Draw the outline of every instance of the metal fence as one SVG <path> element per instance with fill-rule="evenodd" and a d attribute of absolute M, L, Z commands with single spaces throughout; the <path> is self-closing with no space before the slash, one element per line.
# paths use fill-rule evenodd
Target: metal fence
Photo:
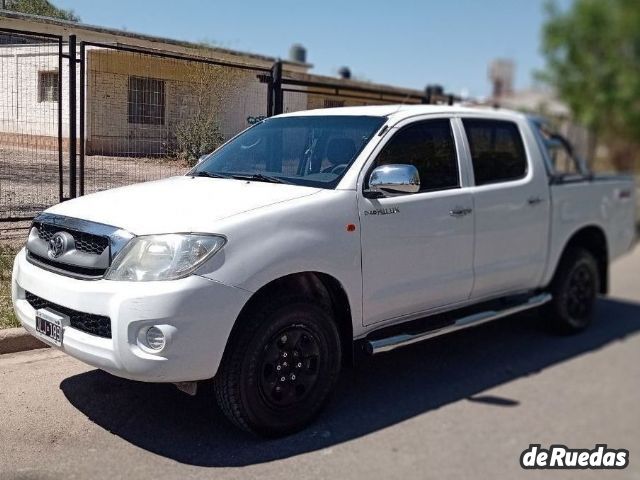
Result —
<path fill-rule="evenodd" d="M 282 113 L 311 109 L 392 104 L 416 104 L 425 103 L 425 97 L 409 93 L 401 93 L 351 85 L 341 85 L 328 82 L 319 82 L 299 80 L 290 80 L 284 79 L 282 89 Z"/>
<path fill-rule="evenodd" d="M 119 44 L 102 44 L 78 41 L 72 34 L 64 42 L 62 37 L 31 32 L 2 29 L 0 33 L 0 220 L 4 230 L 15 222 L 31 218 L 43 209 L 69 198 L 105 189 L 184 173 L 200 154 L 211 151 L 226 139 L 267 115 L 269 88 L 261 78 L 270 74 L 270 69 L 133 47 Z"/>
<path fill-rule="evenodd" d="M 269 86 L 268 105 L 267 110 L 269 115 L 321 108 L 394 104 L 451 103 L 457 98 L 445 94 L 433 95 L 429 92 L 419 93 L 412 91 L 373 85 L 365 85 L 347 80 L 340 81 L 312 75 L 299 75 L 295 78 L 286 77 L 283 73 L 282 62 L 276 62 L 268 76 L 262 78 Z"/>
<path fill-rule="evenodd" d="M 29 218 L 42 209 L 60 201 L 62 197 L 63 149 L 62 139 L 64 132 L 62 105 L 63 92 L 61 79 L 63 52 L 62 38 L 54 35 L 30 34 L 8 30 L 0 30 L 0 219 L 12 219 Z"/>

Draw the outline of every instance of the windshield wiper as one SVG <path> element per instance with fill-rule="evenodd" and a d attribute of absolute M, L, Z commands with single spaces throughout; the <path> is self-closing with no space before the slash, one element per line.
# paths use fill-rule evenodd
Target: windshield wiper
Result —
<path fill-rule="evenodd" d="M 280 183 L 284 184 L 289 183 L 282 179 L 274 176 L 266 175 L 259 173 L 254 174 L 232 174 L 231 177 L 235 179 L 246 180 L 252 180 L 273 183 Z"/>
<path fill-rule="evenodd" d="M 200 171 L 190 174 L 190 176 L 195 177 L 199 177 L 218 178 L 230 178 L 230 176 L 221 174 L 220 173 L 216 173 L 205 171 Z"/>

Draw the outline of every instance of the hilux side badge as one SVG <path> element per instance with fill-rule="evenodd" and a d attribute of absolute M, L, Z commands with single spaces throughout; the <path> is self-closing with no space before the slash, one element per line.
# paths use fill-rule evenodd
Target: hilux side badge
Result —
<path fill-rule="evenodd" d="M 370 215 L 382 215 L 395 214 L 400 212 L 399 208 L 397 207 L 391 207 L 387 208 L 371 210 L 365 210 L 364 213 L 365 216 Z"/>

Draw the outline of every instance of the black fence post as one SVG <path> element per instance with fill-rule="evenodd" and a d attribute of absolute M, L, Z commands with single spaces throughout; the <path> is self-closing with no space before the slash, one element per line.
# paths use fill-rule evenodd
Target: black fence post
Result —
<path fill-rule="evenodd" d="M 69 65 L 69 151 L 70 169 L 69 173 L 70 189 L 70 198 L 75 198 L 77 195 L 76 175 L 77 177 L 76 152 L 77 143 L 76 136 L 76 115 L 77 117 L 76 100 L 77 89 L 76 80 L 76 35 L 70 35 L 68 47 L 69 49 L 68 55 Z"/>
<path fill-rule="evenodd" d="M 57 114 L 57 128 L 58 140 L 57 144 L 58 148 L 58 166 L 59 170 L 58 174 L 59 194 L 59 202 L 64 201 L 64 192 L 63 185 L 64 185 L 63 170 L 63 108 L 62 104 L 63 100 L 63 86 L 62 82 L 63 78 L 63 58 L 64 54 L 63 49 L 63 42 L 62 37 L 59 37 L 58 42 L 58 94 L 57 103 L 58 107 Z"/>
<path fill-rule="evenodd" d="M 427 104 L 428 105 L 432 103 L 432 93 L 430 88 L 428 87 L 427 87 L 424 95 L 422 101 L 423 104 Z"/>
<path fill-rule="evenodd" d="M 266 116 L 269 117 L 273 115 L 273 109 L 274 111 L 273 102 L 273 79 L 272 75 L 269 75 L 267 82 L 267 103 Z"/>
<path fill-rule="evenodd" d="M 277 115 L 283 113 L 283 102 L 282 79 L 282 61 L 278 60 L 273 66 L 272 71 L 272 84 L 273 94 L 272 98 L 273 106 L 273 115 Z"/>
<path fill-rule="evenodd" d="M 80 44 L 80 75 L 79 108 L 79 165 L 79 192 L 80 196 L 83 196 L 85 192 L 85 140 L 85 104 L 86 100 L 85 95 L 85 81 L 86 69 L 85 64 L 86 58 L 85 47 L 85 43 L 81 41 Z"/>

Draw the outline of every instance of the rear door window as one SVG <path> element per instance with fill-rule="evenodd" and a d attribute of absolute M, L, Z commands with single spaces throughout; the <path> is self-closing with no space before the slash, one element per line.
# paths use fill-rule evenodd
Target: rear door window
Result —
<path fill-rule="evenodd" d="M 477 119 L 462 119 L 470 148 L 476 185 L 482 185 L 515 180 L 525 177 L 527 170 L 527 159 L 521 135 L 516 124 L 508 121 Z"/>

